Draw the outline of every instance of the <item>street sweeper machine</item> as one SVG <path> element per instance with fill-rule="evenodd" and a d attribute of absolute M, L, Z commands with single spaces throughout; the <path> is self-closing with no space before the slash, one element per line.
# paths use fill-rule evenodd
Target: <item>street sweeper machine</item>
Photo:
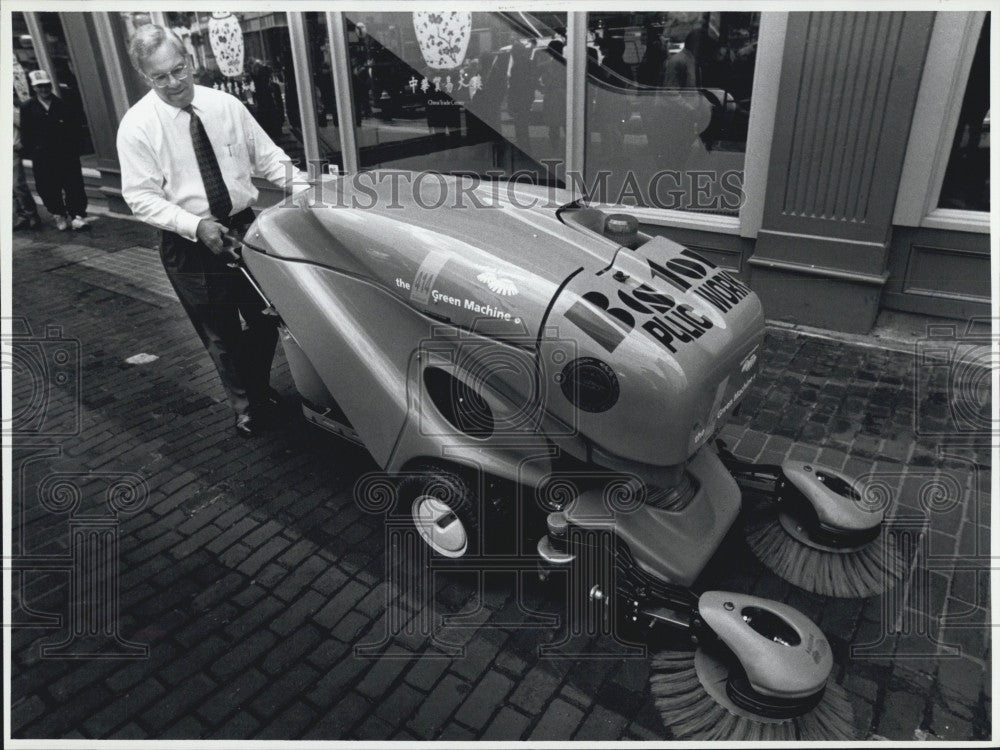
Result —
<path fill-rule="evenodd" d="M 398 478 L 397 507 L 436 556 L 443 560 L 473 559 L 490 540 L 492 516 L 518 502 L 518 518 L 537 519 L 533 545 L 542 570 L 571 569 L 593 554 L 595 533 L 612 539 L 610 565 L 583 583 L 591 598 L 612 603 L 615 616 L 651 633 L 663 630 L 684 633 L 683 644 L 655 654 L 651 689 L 673 737 L 680 739 L 845 739 L 853 737 L 850 703 L 830 675 L 834 660 L 827 640 L 814 621 L 785 604 L 736 592 L 693 590 L 693 585 L 743 511 L 749 545 L 765 565 L 797 586 L 831 597 L 874 596 L 901 576 L 901 565 L 883 529 L 882 509 L 867 506 L 865 488 L 832 468 L 798 462 L 759 466 L 739 460 L 715 439 L 756 379 L 765 320 L 758 297 L 745 284 L 691 249 L 641 231 L 634 216 L 603 211 L 567 191 L 503 183 L 466 184 L 460 178 L 371 171 L 322 182 L 296 197 L 296 206 L 266 209 L 245 236 L 239 262 L 280 321 L 286 357 L 308 421 L 362 444 L 388 475 Z"/>

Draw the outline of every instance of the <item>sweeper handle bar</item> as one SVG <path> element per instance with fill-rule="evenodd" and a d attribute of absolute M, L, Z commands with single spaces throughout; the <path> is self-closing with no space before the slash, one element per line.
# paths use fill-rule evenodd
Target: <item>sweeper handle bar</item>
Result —
<path fill-rule="evenodd" d="M 243 247 L 242 240 L 234 234 L 228 233 L 223 235 L 224 242 L 223 253 L 234 259 L 226 265 L 230 268 L 235 269 L 241 272 L 264 303 L 265 309 L 261 312 L 265 315 L 277 317 L 278 313 L 270 301 L 248 271 L 243 260 L 241 251 Z"/>

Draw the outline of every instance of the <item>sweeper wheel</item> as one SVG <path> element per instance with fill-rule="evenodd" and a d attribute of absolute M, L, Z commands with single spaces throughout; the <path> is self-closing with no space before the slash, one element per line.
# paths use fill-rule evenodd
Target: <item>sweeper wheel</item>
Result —
<path fill-rule="evenodd" d="M 788 741 L 857 740 L 853 722 L 853 709 L 845 692 L 830 678 L 819 697 L 802 701 L 797 714 L 794 706 L 786 706 L 785 717 L 763 716 L 740 705 L 732 696 L 733 689 L 746 691 L 746 685 L 739 682 L 744 673 L 734 656 L 723 646 L 716 644 L 700 647 L 694 651 L 664 651 L 653 656 L 650 683 L 655 703 L 674 740 Z"/>
<path fill-rule="evenodd" d="M 418 471 L 408 473 L 399 483 L 395 514 L 410 519 L 421 538 L 437 557 L 444 560 L 477 556 L 479 549 L 479 500 L 470 482 L 457 471 L 449 467 L 435 464 L 424 466 Z"/>
<path fill-rule="evenodd" d="M 877 536 L 866 544 L 844 547 L 825 545 L 809 536 L 808 532 L 789 514 L 776 512 L 772 507 L 765 505 L 753 509 L 747 516 L 746 536 L 749 547 L 760 561 L 778 576 L 803 589 L 825 596 L 844 598 L 864 598 L 880 594 L 904 579 L 909 553 L 903 548 L 909 537 L 898 538 L 883 526 Z"/>

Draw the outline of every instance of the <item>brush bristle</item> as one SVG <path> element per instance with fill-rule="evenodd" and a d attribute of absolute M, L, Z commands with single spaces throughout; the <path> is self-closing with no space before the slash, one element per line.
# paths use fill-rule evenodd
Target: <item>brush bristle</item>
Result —
<path fill-rule="evenodd" d="M 906 565 L 893 537 L 884 531 L 873 541 L 859 550 L 843 552 L 829 552 L 806 546 L 785 532 L 775 515 L 771 513 L 749 520 L 747 528 L 747 542 L 752 551 L 762 563 L 780 577 L 801 588 L 825 596 L 845 598 L 864 598 L 880 594 L 904 578 Z"/>
<path fill-rule="evenodd" d="M 653 657 L 650 681 L 654 701 L 666 726 L 676 740 L 786 741 L 852 740 L 857 738 L 853 725 L 853 710 L 844 690 L 831 680 L 819 704 L 806 714 L 779 722 L 760 721 L 733 714 L 706 692 L 698 677 L 693 652 L 663 652 Z"/>

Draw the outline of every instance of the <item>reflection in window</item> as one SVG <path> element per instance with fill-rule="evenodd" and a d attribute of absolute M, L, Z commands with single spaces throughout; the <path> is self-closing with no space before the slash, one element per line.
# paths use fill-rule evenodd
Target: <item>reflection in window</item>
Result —
<path fill-rule="evenodd" d="M 588 13 L 587 90 L 585 183 L 593 198 L 604 202 L 737 215 L 739 211 L 760 14 L 740 12 L 726 13 L 690 12 L 686 13 Z"/>
<path fill-rule="evenodd" d="M 470 173 L 488 177 L 507 177 L 526 170 L 539 182 L 560 181 L 565 152 L 566 72 L 564 53 L 566 13 L 545 13 L 415 12 L 348 13 L 347 26 L 354 112 L 360 166 Z"/>
<path fill-rule="evenodd" d="M 990 115 L 989 109 L 990 89 L 989 42 L 990 14 L 987 14 L 974 56 L 944 179 L 940 194 L 939 207 L 979 211 L 989 211 Z"/>

